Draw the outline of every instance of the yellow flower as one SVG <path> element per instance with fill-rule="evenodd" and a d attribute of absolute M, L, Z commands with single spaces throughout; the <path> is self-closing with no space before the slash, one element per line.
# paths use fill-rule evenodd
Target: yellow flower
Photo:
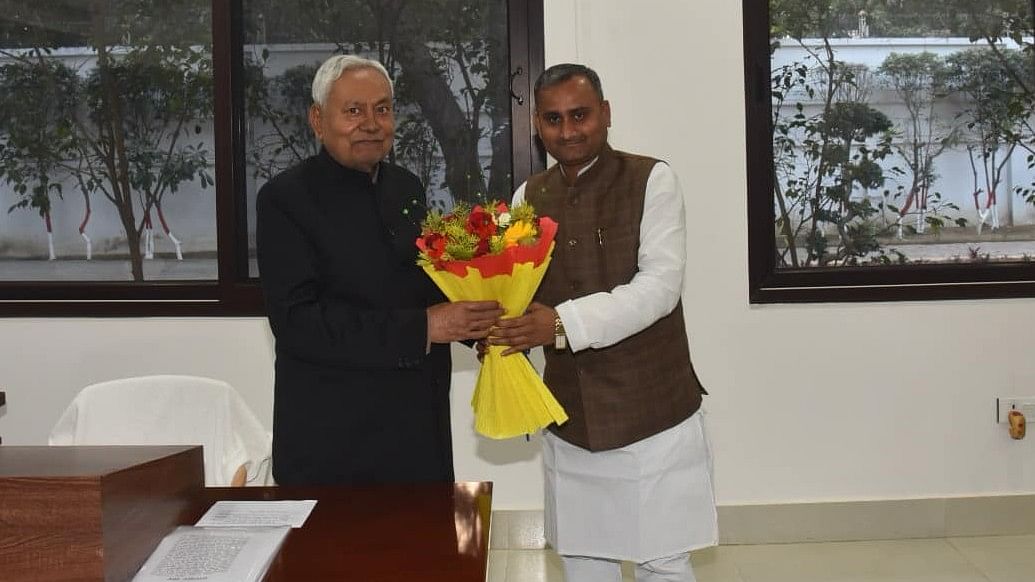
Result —
<path fill-rule="evenodd" d="M 517 245 L 525 240 L 534 236 L 535 232 L 535 227 L 531 222 L 525 221 L 516 221 L 507 228 L 503 235 L 505 246 L 509 248 Z"/>

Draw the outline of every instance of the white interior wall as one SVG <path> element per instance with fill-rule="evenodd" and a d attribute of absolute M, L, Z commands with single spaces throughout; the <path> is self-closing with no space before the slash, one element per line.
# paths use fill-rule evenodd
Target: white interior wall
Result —
<path fill-rule="evenodd" d="M 689 262 L 685 305 L 695 365 L 708 390 L 709 426 L 715 451 L 719 502 L 725 504 L 1013 493 L 1035 491 L 1035 442 L 1014 442 L 993 422 L 995 395 L 1035 395 L 1035 365 L 1029 357 L 1035 302 L 1026 300 L 826 305 L 750 306 L 747 299 L 745 137 L 740 3 L 723 0 L 647 0 L 634 5 L 620 0 L 570 0 L 547 2 L 547 63 L 576 60 L 597 68 L 612 106 L 612 144 L 666 159 L 695 190 L 687 192 Z"/>
<path fill-rule="evenodd" d="M 1013 300 L 906 303 L 750 306 L 747 297 L 744 118 L 740 4 L 726 0 L 643 0 L 547 0 L 546 5 L 546 62 L 581 61 L 599 70 L 613 111 L 613 145 L 667 159 L 686 182 L 701 186 L 687 193 L 690 263 L 685 305 L 696 369 L 712 395 L 706 399 L 708 424 L 716 459 L 717 490 L 720 504 L 1035 493 L 1035 438 L 1014 442 L 993 421 L 995 396 L 1035 396 L 1035 362 L 1028 355 L 1035 326 L 1035 300 Z M 173 372 L 208 375 L 233 383 L 267 424 L 271 418 L 272 342 L 263 319 L 8 319 L 0 320 L 0 388 L 7 391 L 8 409 L 0 415 L 0 432 L 6 444 L 42 444 L 53 421 L 78 389 L 91 382 L 126 375 Z M 496 481 L 495 509 L 541 508 L 542 498 L 536 439 L 493 442 L 473 436 L 468 405 L 477 364 L 465 348 L 454 349 L 454 443 L 458 478 Z"/>

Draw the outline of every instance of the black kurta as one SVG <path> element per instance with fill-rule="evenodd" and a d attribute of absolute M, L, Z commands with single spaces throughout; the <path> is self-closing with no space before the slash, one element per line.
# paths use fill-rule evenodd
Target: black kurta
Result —
<path fill-rule="evenodd" d="M 424 190 L 416 176 L 392 164 L 380 163 L 376 184 L 367 173 L 345 168 L 324 151 L 275 177 L 259 191 L 257 203 L 257 255 L 267 311 L 276 346 L 273 452 L 273 472 L 278 484 L 376 483 L 453 480 L 448 392 L 450 377 L 449 346 L 435 344 L 427 354 L 426 306 L 444 299 L 416 263 L 415 241 L 426 208 Z"/>

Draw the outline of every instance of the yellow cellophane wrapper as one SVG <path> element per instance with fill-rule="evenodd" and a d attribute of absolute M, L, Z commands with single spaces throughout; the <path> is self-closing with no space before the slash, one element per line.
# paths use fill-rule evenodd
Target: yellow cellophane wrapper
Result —
<path fill-rule="evenodd" d="M 502 353 L 506 348 L 502 346 L 489 346 L 480 369 L 472 401 L 475 417 L 475 428 L 478 433 L 494 439 L 504 439 L 536 432 L 553 423 L 567 422 L 568 416 L 541 379 L 526 357 L 516 354 L 504 357 Z M 485 277 L 475 268 L 467 266 L 467 275 L 463 277 L 425 265 L 424 270 L 451 301 L 498 301 L 506 311 L 504 317 L 515 317 L 523 314 L 529 305 L 549 265 L 553 247 L 551 242 L 551 251 L 537 267 L 531 262 L 514 264 L 511 273 Z"/>

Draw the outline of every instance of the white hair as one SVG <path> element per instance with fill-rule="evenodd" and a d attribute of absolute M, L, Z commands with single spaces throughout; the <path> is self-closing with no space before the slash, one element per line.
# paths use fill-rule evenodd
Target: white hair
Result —
<path fill-rule="evenodd" d="M 323 62 L 315 74 L 312 84 L 312 98 L 315 103 L 322 107 L 326 105 L 326 101 L 330 93 L 331 87 L 342 75 L 346 70 L 358 68 L 368 68 L 379 72 L 385 79 L 389 85 L 390 93 L 394 98 L 394 86 L 392 81 L 383 65 L 378 61 L 352 55 L 334 55 Z"/>

